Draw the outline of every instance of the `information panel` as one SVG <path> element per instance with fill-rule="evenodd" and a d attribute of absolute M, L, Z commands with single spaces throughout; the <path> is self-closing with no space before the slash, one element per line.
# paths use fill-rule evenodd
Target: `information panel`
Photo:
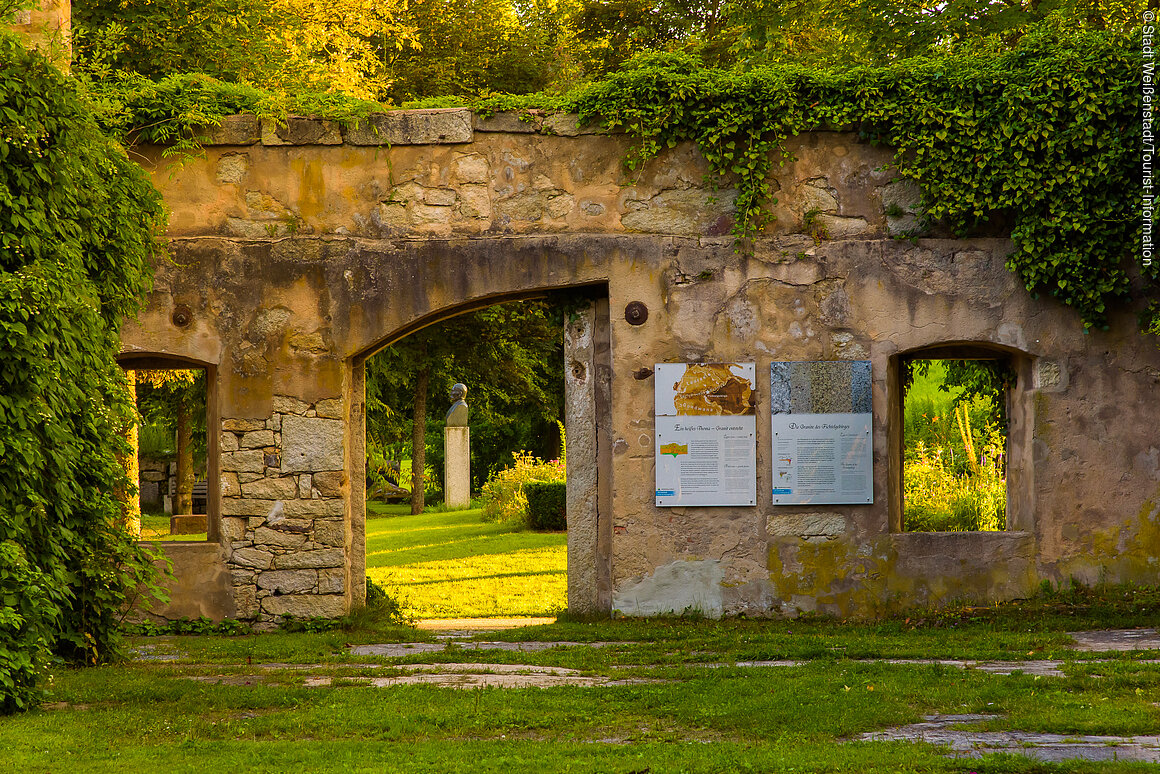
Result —
<path fill-rule="evenodd" d="M 816 361 L 812 362 L 774 362 L 771 368 L 771 417 L 773 445 L 773 504 L 778 505 L 817 504 L 869 504 L 873 502 L 873 466 L 870 361 Z"/>
<path fill-rule="evenodd" d="M 756 367 L 754 363 L 735 364 L 655 364 L 656 502 L 657 506 L 727 506 L 756 504 L 756 440 L 755 393 Z"/>

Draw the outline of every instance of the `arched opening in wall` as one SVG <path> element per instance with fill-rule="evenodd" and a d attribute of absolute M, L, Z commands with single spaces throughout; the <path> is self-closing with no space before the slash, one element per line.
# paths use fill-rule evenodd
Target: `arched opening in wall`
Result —
<path fill-rule="evenodd" d="M 215 371 L 212 365 L 173 357 L 132 354 L 120 358 L 134 392 L 139 418 L 135 439 L 141 540 L 201 542 L 218 540 L 220 487 L 218 476 L 218 439 L 206 429 L 217 425 L 213 418 Z"/>
<path fill-rule="evenodd" d="M 575 503 L 581 500 L 568 473 L 590 456 L 588 467 L 596 467 L 596 397 L 592 395 L 585 417 L 573 383 L 593 383 L 597 370 L 590 326 L 582 354 L 568 331 L 595 321 L 597 303 L 603 303 L 605 358 L 607 307 L 604 288 L 586 288 L 491 298 L 440 312 L 392 335 L 354 366 L 364 397 L 365 572 L 368 580 L 400 599 L 410 614 L 418 618 L 532 617 L 552 616 L 568 606 Z M 597 492 L 585 493 L 595 510 Z M 596 483 L 596 475 L 579 477 Z"/>
<path fill-rule="evenodd" d="M 1028 359 L 1017 352 L 987 344 L 950 344 L 909 352 L 895 358 L 894 368 L 899 398 L 890 427 L 897 442 L 891 463 L 896 477 L 891 518 L 898 532 L 958 532 L 1022 530 L 1027 514 L 1019 496 L 1012 497 L 1013 485 L 1025 481 L 1030 462 L 1024 448 L 1026 430 L 1023 418 L 1023 375 Z"/>

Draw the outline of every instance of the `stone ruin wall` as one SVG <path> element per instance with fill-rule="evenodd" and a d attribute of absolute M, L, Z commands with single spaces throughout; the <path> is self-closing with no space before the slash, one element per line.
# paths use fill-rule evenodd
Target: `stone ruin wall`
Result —
<path fill-rule="evenodd" d="M 1156 438 L 1160 354 L 1135 332 L 1129 309 L 1116 316 L 1111 331 L 1084 335 L 1076 315 L 1052 303 L 1032 300 L 1002 264 L 1012 245 L 1005 239 L 891 238 L 916 227 L 917 195 L 891 171 L 892 151 L 859 144 L 853 134 L 815 133 L 789 141 L 794 160 L 774 169 L 775 220 L 745 253 L 731 239 L 733 189 L 706 185 L 707 165 L 690 145 L 677 146 L 630 175 L 620 163 L 631 141 L 577 127 L 574 116 L 480 117 L 454 109 L 385 114 L 354 130 L 316 119 L 293 119 L 283 128 L 236 116 L 212 133 L 204 155 L 174 171 L 156 148 L 143 153 L 170 210 L 173 262 L 160 267 L 147 310 L 124 333 L 125 354 L 173 357 L 211 368 L 220 433 L 210 444 L 220 471 L 216 543 L 172 548 L 188 566 L 188 589 L 166 615 L 209 613 L 270 620 L 280 615 L 337 615 L 360 602 L 364 563 L 361 358 L 403 331 L 472 305 L 550 288 L 598 285 L 608 292 L 586 319 L 605 335 L 602 356 L 590 330 L 569 332 L 568 405 L 606 393 L 608 415 L 584 446 L 591 459 L 576 497 L 592 514 L 570 531 L 570 605 L 578 610 L 651 614 L 697 608 L 709 614 L 792 614 L 800 610 L 871 614 L 960 598 L 1008 598 L 1029 593 L 1041 579 L 1160 580 L 1160 443 Z M 651 368 L 656 362 L 756 360 L 760 379 L 772 360 L 870 359 L 873 367 L 875 502 L 872 506 L 774 507 L 771 502 L 768 395 L 758 397 L 758 506 L 754 508 L 655 508 Z M 897 355 L 919 347 L 980 342 L 1015 354 L 1021 374 L 1012 398 L 1011 527 L 1004 533 L 899 533 L 897 521 Z M 629 324 L 623 309 L 637 300 L 650 310 L 644 325 Z"/>

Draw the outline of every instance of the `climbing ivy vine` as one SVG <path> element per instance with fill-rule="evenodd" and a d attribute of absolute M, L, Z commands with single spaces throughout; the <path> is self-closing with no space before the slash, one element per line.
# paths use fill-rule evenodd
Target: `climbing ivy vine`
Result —
<path fill-rule="evenodd" d="M 116 456 L 129 452 L 122 431 L 134 418 L 123 373 L 115 361 L 121 320 L 134 313 L 149 281 L 163 214 L 159 195 L 119 146 L 102 136 L 69 80 L 43 58 L 0 35 L 0 714 L 26 708 L 37 701 L 37 685 L 51 655 L 78 663 L 100 663 L 116 653 L 120 618 L 133 594 L 153 577 L 150 559 L 124 527 L 117 493 L 132 486 Z"/>
<path fill-rule="evenodd" d="M 783 160 L 786 137 L 816 129 L 854 129 L 866 140 L 895 147 L 897 171 L 921 186 L 926 217 L 965 237 L 995 220 L 1009 224 L 1015 248 L 1007 263 L 1032 293 L 1049 295 L 1077 309 L 1086 327 L 1106 325 L 1110 308 L 1128 296 L 1135 272 L 1149 297 L 1157 290 L 1158 266 L 1130 268 L 1141 234 L 1134 160 L 1140 146 L 1138 42 L 1123 34 L 1071 30 L 1049 24 L 1026 35 L 1013 50 L 994 54 L 959 54 L 939 59 L 909 60 L 892 67 L 817 71 L 793 66 L 758 68 L 742 72 L 708 69 L 684 54 L 647 55 L 574 97 L 573 105 L 582 115 L 635 136 L 639 141 L 626 163 L 631 167 L 682 141 L 693 141 L 718 175 L 732 177 L 738 190 L 736 234 L 743 239 L 760 234 L 768 216 L 771 165 Z M 1146 327 L 1158 325 L 1154 314 L 1144 321 Z"/>

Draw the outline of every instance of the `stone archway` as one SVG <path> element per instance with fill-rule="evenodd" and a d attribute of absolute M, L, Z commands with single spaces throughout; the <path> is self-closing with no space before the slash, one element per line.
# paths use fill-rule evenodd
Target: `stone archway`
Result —
<path fill-rule="evenodd" d="M 566 323 L 564 333 L 564 422 L 567 436 L 568 610 L 573 613 L 590 614 L 608 611 L 611 599 L 610 554 L 611 522 L 609 496 L 611 490 L 610 439 L 608 430 L 611 426 L 608 305 L 606 286 L 584 286 L 592 296 L 586 307 L 576 311 Z M 545 296 L 546 289 L 533 292 L 518 292 L 444 309 L 392 332 L 367 350 L 352 357 L 349 367 L 351 372 L 350 419 L 347 429 L 348 471 L 364 470 L 366 450 L 365 362 L 380 350 L 425 327 L 487 306 Z M 365 578 L 366 510 L 365 478 L 352 475 L 350 490 L 351 519 L 350 572 L 353 587 L 359 588 L 359 577 Z"/>

